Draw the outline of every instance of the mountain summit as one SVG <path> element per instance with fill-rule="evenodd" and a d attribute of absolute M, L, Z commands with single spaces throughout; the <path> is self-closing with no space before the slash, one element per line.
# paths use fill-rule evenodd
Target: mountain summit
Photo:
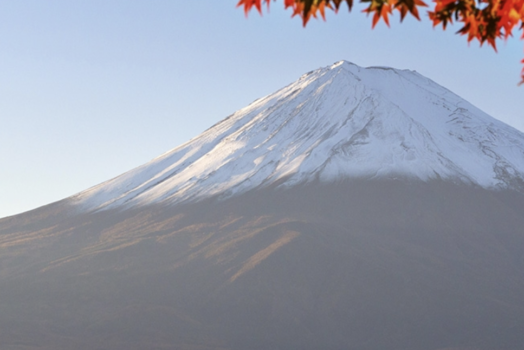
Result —
<path fill-rule="evenodd" d="M 190 141 L 135 169 L 77 195 L 76 200 L 81 207 L 91 210 L 124 206 L 129 207 L 166 201 L 173 203 L 219 195 L 226 197 L 257 188 L 275 184 L 287 186 L 319 180 L 327 182 L 352 178 L 409 178 L 421 180 L 442 179 L 495 189 L 510 188 L 524 190 L 524 134 L 489 116 L 455 94 L 413 71 L 379 67 L 362 68 L 346 61 L 340 61 L 328 67 L 309 72 L 290 85 L 254 102 L 225 119 Z"/>

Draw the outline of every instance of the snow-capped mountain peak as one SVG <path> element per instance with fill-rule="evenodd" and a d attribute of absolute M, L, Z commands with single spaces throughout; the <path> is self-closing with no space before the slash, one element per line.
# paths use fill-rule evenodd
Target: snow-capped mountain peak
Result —
<path fill-rule="evenodd" d="M 164 201 L 173 203 L 216 195 L 229 196 L 256 188 L 276 184 L 286 186 L 313 181 L 331 181 L 348 178 L 381 178 L 402 177 L 423 180 L 440 179 L 457 181 L 489 188 L 505 188 L 524 189 L 524 134 L 489 116 L 455 94 L 413 71 L 379 67 L 362 68 L 346 61 L 340 61 L 328 67 L 315 70 L 304 75 L 295 82 L 243 108 L 188 142 L 127 173 L 78 194 L 74 199 L 81 207 L 89 210 L 149 204 Z"/>

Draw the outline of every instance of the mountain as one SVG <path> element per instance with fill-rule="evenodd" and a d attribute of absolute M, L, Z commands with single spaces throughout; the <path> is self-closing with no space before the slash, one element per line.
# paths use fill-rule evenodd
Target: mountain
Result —
<path fill-rule="evenodd" d="M 207 349 L 255 350 L 276 349 L 423 350 L 521 350 L 524 345 L 524 134 L 490 117 L 445 88 L 414 72 L 381 67 L 364 68 L 342 61 L 303 75 L 299 80 L 237 112 L 190 141 L 140 167 L 62 201 L 0 221 L 0 349 Z"/>

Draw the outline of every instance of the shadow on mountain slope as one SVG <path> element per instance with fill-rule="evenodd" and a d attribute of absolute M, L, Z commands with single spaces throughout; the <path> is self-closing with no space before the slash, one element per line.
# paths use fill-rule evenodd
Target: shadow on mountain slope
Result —
<path fill-rule="evenodd" d="M 380 181 L 354 181 L 331 184 L 312 184 L 289 189 L 261 189 L 222 201 L 215 199 L 177 206 L 159 205 L 128 210 L 78 214 L 64 202 L 0 221 L 0 348 L 5 349 L 257 349 L 459 350 L 518 350 L 524 345 L 524 195 L 513 192 L 498 192 L 440 182 Z"/>

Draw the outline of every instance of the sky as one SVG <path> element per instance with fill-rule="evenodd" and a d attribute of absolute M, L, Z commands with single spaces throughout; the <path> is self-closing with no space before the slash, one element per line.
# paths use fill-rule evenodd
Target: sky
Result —
<path fill-rule="evenodd" d="M 278 0 L 261 16 L 255 11 L 246 18 L 242 10 L 235 7 L 237 0 L 208 0 L 190 1 L 168 0 L 0 0 L 0 218 L 23 212 L 65 198 L 123 173 L 189 140 L 219 121 L 258 98 L 278 90 L 307 72 L 343 59 L 361 66 L 384 66 L 414 70 L 444 86 L 499 120 L 524 132 L 524 86 L 517 87 L 524 50 L 524 41 L 518 39 L 519 35 L 499 45 L 497 54 L 487 46 L 480 48 L 477 43 L 468 44 L 465 38 L 454 34 L 460 28 L 454 25 L 445 31 L 433 27 L 424 13 L 420 22 L 410 17 L 400 24 L 398 14 L 393 18 L 390 29 L 382 22 L 372 31 L 371 22 L 358 5 L 349 14 L 344 4 L 339 14 L 327 13 L 327 21 L 313 20 L 303 29 L 300 19 L 283 10 L 283 0 Z"/>

